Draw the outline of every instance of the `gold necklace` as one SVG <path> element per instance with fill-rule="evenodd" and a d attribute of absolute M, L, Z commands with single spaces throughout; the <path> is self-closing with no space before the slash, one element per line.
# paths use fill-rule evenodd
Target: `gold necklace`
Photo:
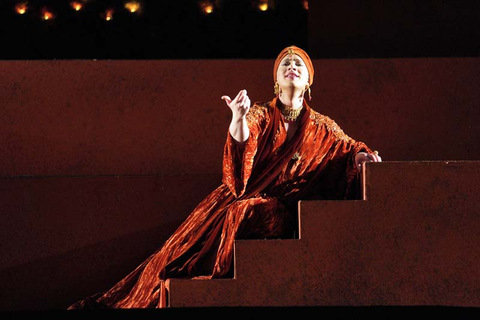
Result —
<path fill-rule="evenodd" d="M 296 121 L 301 113 L 303 109 L 303 105 L 299 108 L 298 109 L 294 109 L 291 107 L 287 106 L 282 103 L 280 103 L 280 110 L 285 120 L 290 121 Z"/>

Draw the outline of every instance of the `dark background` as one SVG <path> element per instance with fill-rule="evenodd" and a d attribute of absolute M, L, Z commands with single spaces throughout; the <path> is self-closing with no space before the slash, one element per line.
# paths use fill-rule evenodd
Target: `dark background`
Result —
<path fill-rule="evenodd" d="M 362 58 L 479 56 L 480 50 L 478 42 L 480 31 L 478 22 L 480 7 L 480 1 L 426 0 L 381 1 L 285 0 L 267 0 L 269 6 L 267 11 L 258 10 L 259 0 L 211 0 L 213 11 L 209 15 L 202 12 L 202 0 L 140 0 L 141 10 L 132 14 L 123 7 L 127 1 L 115 0 L 85 0 L 83 9 L 78 12 L 72 9 L 68 0 L 28 0 L 29 10 L 23 15 L 16 14 L 14 9 L 19 0 L 2 0 L 0 6 L 0 29 L 2 40 L 0 59 L 227 59 L 233 58 L 250 59 L 273 59 L 281 49 L 291 44 L 307 49 L 313 59 L 324 58 Z M 41 19 L 42 8 L 47 8 L 57 16 L 47 21 Z M 115 12 L 111 21 L 106 21 L 101 17 L 107 8 L 113 8 Z"/>
<path fill-rule="evenodd" d="M 142 8 L 141 12 L 132 14 L 122 6 L 128 1 L 115 0 L 88 0 L 81 11 L 75 11 L 70 6 L 71 1 L 63 0 L 30 0 L 31 8 L 25 15 L 17 15 L 12 8 L 18 1 L 2 1 L 2 24 L 7 44 L 1 54 L 4 59 L 24 58 L 30 59 L 155 59 L 242 58 L 268 58 L 276 54 L 280 47 L 294 42 L 299 46 L 306 47 L 308 34 L 308 11 L 304 9 L 302 1 L 270 1 L 270 9 L 264 12 L 259 10 L 256 1 L 209 1 L 214 6 L 211 14 L 204 14 L 200 5 L 206 1 L 190 0 L 177 0 L 173 1 L 153 0 L 138 1 Z M 46 6 L 56 13 L 56 17 L 48 22 L 41 19 L 41 9 Z M 112 20 L 108 21 L 102 18 L 102 14 L 108 7 L 115 10 Z"/>

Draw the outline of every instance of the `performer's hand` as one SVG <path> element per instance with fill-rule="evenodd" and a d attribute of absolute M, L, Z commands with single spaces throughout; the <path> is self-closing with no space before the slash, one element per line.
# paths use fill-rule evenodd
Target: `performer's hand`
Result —
<path fill-rule="evenodd" d="M 234 120 L 235 119 L 239 119 L 245 116 L 248 112 L 251 104 L 250 99 L 247 94 L 247 91 L 244 89 L 239 92 L 236 97 L 232 100 L 229 96 L 225 95 L 221 97 L 227 104 L 232 111 Z"/>
<path fill-rule="evenodd" d="M 374 151 L 373 153 L 359 152 L 355 157 L 355 161 L 356 167 L 360 172 L 362 169 L 362 164 L 365 162 L 382 162 L 382 158 L 379 156 L 378 151 Z"/>

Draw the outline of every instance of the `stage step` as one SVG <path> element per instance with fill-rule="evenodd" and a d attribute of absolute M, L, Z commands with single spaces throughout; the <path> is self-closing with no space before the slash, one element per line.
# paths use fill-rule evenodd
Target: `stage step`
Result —
<path fill-rule="evenodd" d="M 269 240 L 244 240 L 235 242 L 235 278 L 206 280 L 169 279 L 170 307 L 247 307 L 316 306 L 449 306 L 480 307 L 480 250 L 480 205 L 477 197 L 480 187 L 480 161 L 436 161 L 396 162 L 366 163 L 363 185 L 363 200 L 335 201 L 300 201 L 299 206 L 300 231 L 299 239 Z"/>

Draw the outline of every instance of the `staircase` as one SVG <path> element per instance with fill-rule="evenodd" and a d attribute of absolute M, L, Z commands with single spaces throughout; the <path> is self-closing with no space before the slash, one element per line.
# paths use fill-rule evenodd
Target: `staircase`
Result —
<path fill-rule="evenodd" d="M 235 273 L 233 278 L 207 280 L 169 279 L 170 307 L 179 307 L 332 306 L 449 306 L 480 307 L 480 205 L 479 201 L 480 181 L 480 161 L 422 161 L 417 162 L 398 162 L 366 163 L 363 181 L 363 200 L 335 201 L 300 201 L 299 206 L 300 231 L 298 239 L 276 240 L 242 240 L 235 243 Z"/>
<path fill-rule="evenodd" d="M 226 307 L 226 312 L 231 312 L 231 307 L 433 306 L 480 307 L 480 207 L 478 193 L 480 189 L 480 161 L 436 161 L 366 163 L 363 179 L 363 200 L 335 201 L 300 201 L 299 206 L 299 239 L 265 240 L 242 240 L 235 243 L 235 270 L 233 278 L 207 280 L 169 279 L 170 307 L 164 310 L 197 310 L 206 307 Z M 0 210 L 2 214 L 0 256 L 0 310 L 63 310 L 75 301 L 111 287 L 159 247 L 202 199 L 220 183 L 221 175 L 135 175 L 131 176 L 82 176 L 10 177 L 0 179 Z"/>

